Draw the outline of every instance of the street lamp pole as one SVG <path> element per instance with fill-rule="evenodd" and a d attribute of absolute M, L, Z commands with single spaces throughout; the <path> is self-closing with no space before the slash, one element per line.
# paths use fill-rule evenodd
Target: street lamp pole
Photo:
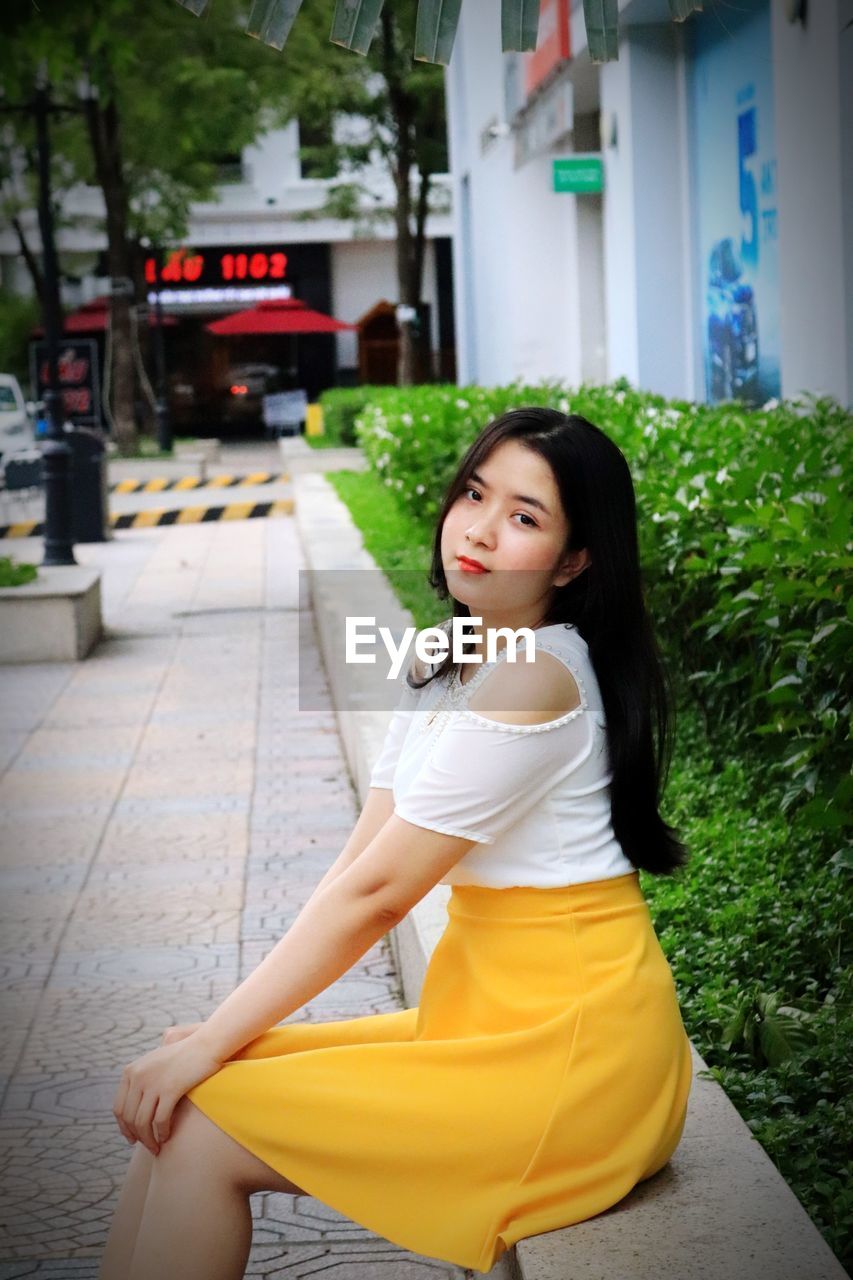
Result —
<path fill-rule="evenodd" d="M 158 426 L 158 445 L 161 451 L 171 452 L 173 448 L 173 440 L 166 381 L 165 352 L 161 295 L 162 267 L 162 248 L 157 244 L 153 249 L 155 269 L 155 323 L 154 342 L 157 388 L 156 404 L 155 408 Z"/>
<path fill-rule="evenodd" d="M 48 84 L 45 77 L 40 77 L 33 102 L 37 137 L 39 192 L 38 215 L 43 257 L 43 322 L 47 351 L 47 387 L 44 397 L 48 427 L 47 437 L 42 448 L 45 492 L 45 524 L 43 565 L 76 565 L 73 549 L 72 532 L 71 448 L 64 438 L 64 418 L 59 378 L 59 345 L 62 321 L 59 288 L 59 276 L 50 193 L 50 145 L 48 120 L 51 109 Z"/>

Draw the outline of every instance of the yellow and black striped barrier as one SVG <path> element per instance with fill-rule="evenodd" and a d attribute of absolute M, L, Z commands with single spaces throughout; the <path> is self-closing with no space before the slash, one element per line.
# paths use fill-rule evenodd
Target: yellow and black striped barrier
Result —
<path fill-rule="evenodd" d="M 223 488 L 243 486 L 253 486 L 289 482 L 290 476 L 286 473 L 259 472 L 246 475 L 232 475 L 222 474 L 203 479 L 198 476 L 187 476 L 176 478 L 163 477 L 146 480 L 127 479 L 116 482 L 109 486 L 110 492 L 122 494 L 193 490 L 200 488 Z"/>
<path fill-rule="evenodd" d="M 295 501 L 289 498 L 267 503 L 240 502 L 221 506 L 194 506 L 168 510 L 148 510 L 135 513 L 111 514 L 108 522 L 111 529 L 116 530 L 232 520 L 239 520 L 292 515 Z M 0 527 L 0 538 L 22 538 L 43 536 L 45 523 L 39 521 L 25 521 Z"/>

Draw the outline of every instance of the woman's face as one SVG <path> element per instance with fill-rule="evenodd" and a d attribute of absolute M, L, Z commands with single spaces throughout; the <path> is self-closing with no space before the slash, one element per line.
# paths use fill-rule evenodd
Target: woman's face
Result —
<path fill-rule="evenodd" d="M 467 487 L 450 508 L 441 531 L 441 560 L 451 594 L 475 615 L 500 614 L 517 619 L 532 611 L 545 612 L 554 588 L 564 585 L 587 564 L 587 551 L 565 552 L 570 528 L 550 465 L 538 454 L 514 440 L 505 440 L 495 447 L 480 465 L 465 478 Z M 461 567 L 460 556 L 478 561 L 487 572 L 472 572 Z M 536 625 L 526 617 L 523 625 Z"/>

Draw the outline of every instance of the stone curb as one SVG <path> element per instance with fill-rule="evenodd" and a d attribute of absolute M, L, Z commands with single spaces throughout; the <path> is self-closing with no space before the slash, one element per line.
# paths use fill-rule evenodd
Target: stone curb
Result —
<path fill-rule="evenodd" d="M 709 1068 L 693 1046 L 693 1079 L 683 1139 L 667 1166 L 606 1212 L 572 1226 L 522 1240 L 488 1273 L 499 1280 L 657 1280 L 851 1280 L 809 1216 L 720 1086 L 712 1077 L 702 1078 Z M 377 569 L 346 509 L 321 474 L 294 475 L 295 514 L 312 593 L 318 635 L 349 765 L 362 803 L 365 798 L 370 769 L 382 744 L 388 721 L 387 711 L 345 711 L 353 669 L 331 659 L 328 636 L 341 633 L 346 604 L 315 589 L 316 571 L 346 568 Z M 429 956 L 445 925 L 449 886 L 437 885 L 390 935 L 409 1007 L 416 1005 Z M 413 625 L 411 615 L 396 603 L 400 626 Z"/>

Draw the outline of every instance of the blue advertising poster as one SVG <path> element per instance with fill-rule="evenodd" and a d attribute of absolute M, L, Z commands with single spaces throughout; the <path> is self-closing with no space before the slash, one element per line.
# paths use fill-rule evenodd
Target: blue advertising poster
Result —
<path fill-rule="evenodd" d="M 696 236 L 698 298 L 707 400 L 714 402 L 735 397 L 757 405 L 780 395 L 778 247 L 776 178 L 769 0 L 750 0 L 737 10 L 726 8 L 725 25 L 716 9 L 695 16 L 691 23 L 690 92 L 692 182 Z"/>

